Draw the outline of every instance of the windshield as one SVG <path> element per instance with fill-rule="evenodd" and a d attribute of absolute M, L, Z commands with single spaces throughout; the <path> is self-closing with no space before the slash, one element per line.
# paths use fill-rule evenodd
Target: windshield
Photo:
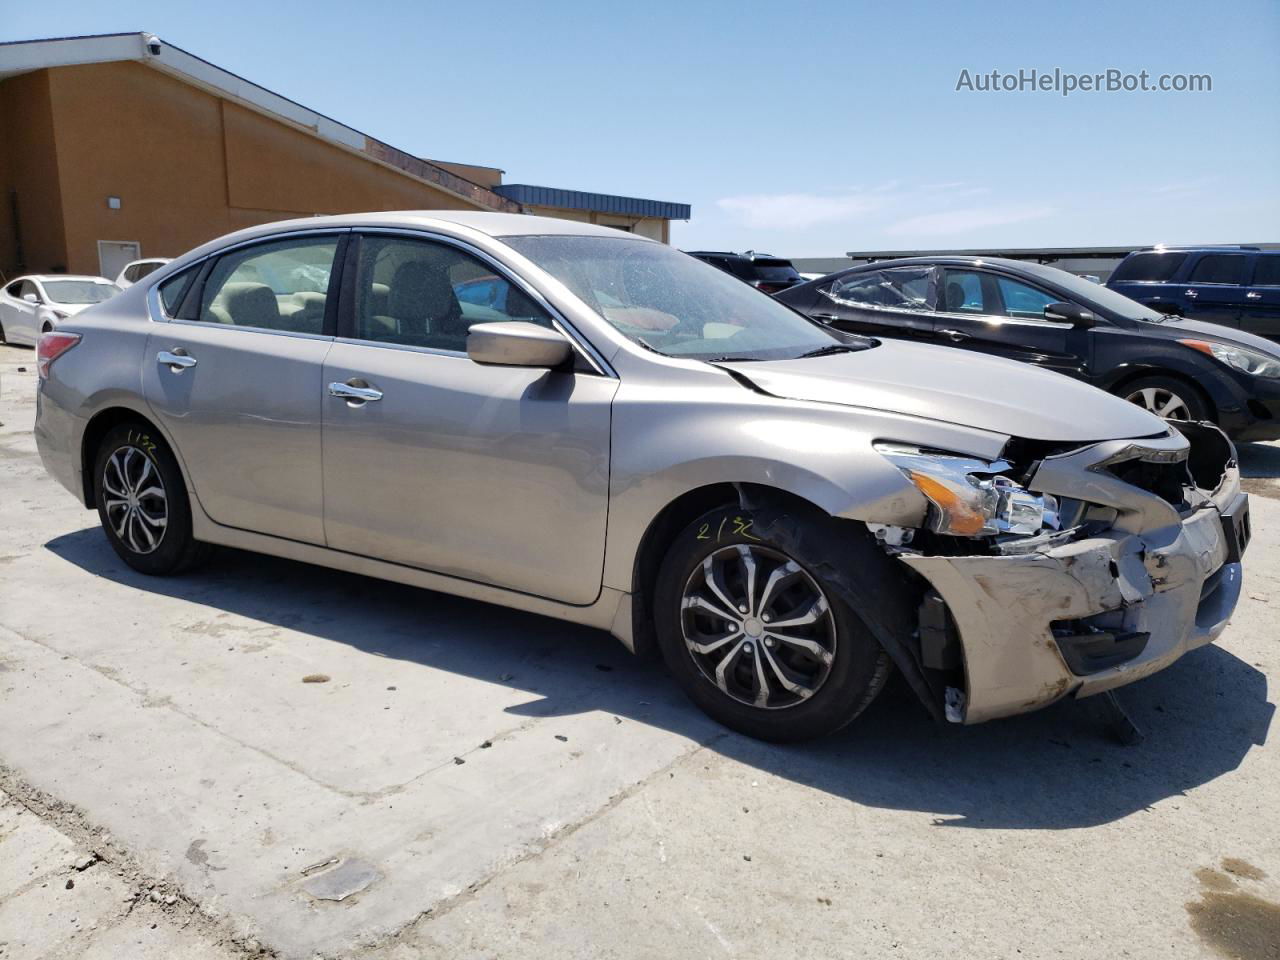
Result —
<path fill-rule="evenodd" d="M 566 236 L 526 236 L 505 238 L 506 243 L 560 281 L 618 331 L 639 344 L 669 356 L 706 360 L 729 359 L 762 360 L 795 358 L 818 351 L 865 348 L 870 343 L 846 341 L 725 272 L 662 244 L 620 237 Z"/>
<path fill-rule="evenodd" d="M 66 304 L 90 304 L 102 302 L 121 291 L 115 284 L 98 282 L 87 280 L 47 280 L 42 283 L 47 295 L 52 302 Z"/>

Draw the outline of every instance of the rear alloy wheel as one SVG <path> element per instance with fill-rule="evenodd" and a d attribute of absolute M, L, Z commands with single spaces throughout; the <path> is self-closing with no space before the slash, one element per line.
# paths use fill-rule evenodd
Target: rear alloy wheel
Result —
<path fill-rule="evenodd" d="M 845 726 L 873 701 L 890 675 L 891 661 L 853 606 L 848 584 L 837 571 L 866 571 L 876 564 L 893 564 L 856 525 L 802 506 L 748 508 L 728 506 L 705 513 L 674 538 L 657 576 L 653 598 L 656 633 L 661 654 L 675 680 L 701 709 L 727 727 L 760 739 L 782 742 L 821 737 Z"/>
<path fill-rule="evenodd" d="M 1207 405 L 1194 388 L 1174 378 L 1156 376 L 1142 378 L 1122 387 L 1123 399 L 1142 407 L 1162 419 L 1198 421 L 1208 419 Z"/>
<path fill-rule="evenodd" d="M 109 430 L 99 447 L 94 463 L 95 499 L 103 529 L 115 552 L 135 570 L 153 575 L 178 573 L 205 558 L 209 548 L 192 537 L 190 506 L 181 472 L 171 451 L 151 428 L 139 422 L 122 424 Z"/>

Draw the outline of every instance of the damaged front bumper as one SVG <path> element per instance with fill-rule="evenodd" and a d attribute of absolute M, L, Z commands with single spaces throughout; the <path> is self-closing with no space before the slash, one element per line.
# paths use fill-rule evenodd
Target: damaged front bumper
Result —
<path fill-rule="evenodd" d="M 1247 495 L 1242 493 L 1233 450 L 1220 431 L 1203 425 L 1188 425 L 1185 433 L 1147 440 L 1107 442 L 1043 460 L 1027 487 L 1115 511 L 1114 522 L 1016 545 L 1004 555 L 954 556 L 903 554 L 900 559 L 925 578 L 945 602 L 963 654 L 964 696 L 949 698 L 948 717 L 968 724 L 1034 710 L 1068 696 L 1085 697 L 1128 684 L 1164 668 L 1190 650 L 1213 641 L 1225 627 L 1240 596 L 1241 580 L 1240 554 L 1248 538 Z M 1117 464 L 1147 464 L 1185 467 L 1195 481 L 1187 484 L 1181 505 L 1119 478 L 1112 468 Z"/>

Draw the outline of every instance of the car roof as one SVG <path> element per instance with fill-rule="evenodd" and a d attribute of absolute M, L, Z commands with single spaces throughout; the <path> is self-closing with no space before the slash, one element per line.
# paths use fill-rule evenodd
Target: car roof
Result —
<path fill-rule="evenodd" d="M 92 275 L 48 274 L 29 274 L 17 278 L 9 283 L 19 280 L 33 280 L 42 282 L 67 280 L 97 282 L 97 283 L 112 284 L 112 280 L 100 276 Z"/>
<path fill-rule="evenodd" d="M 539 235 L 563 235 L 625 237 L 654 242 L 635 234 L 626 233 L 615 228 L 556 218 L 493 212 L 445 210 L 409 210 L 348 214 L 306 218 L 270 224 L 274 228 L 293 228 L 383 226 L 389 224 L 417 227 L 450 224 L 470 229 L 495 237 Z"/>

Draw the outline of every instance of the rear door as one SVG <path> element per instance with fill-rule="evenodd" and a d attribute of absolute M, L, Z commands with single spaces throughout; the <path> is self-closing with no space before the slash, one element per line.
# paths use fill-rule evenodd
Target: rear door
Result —
<path fill-rule="evenodd" d="M 175 317 L 154 325 L 144 360 L 143 382 L 145 397 L 172 438 L 187 469 L 197 499 L 209 517 L 219 524 L 316 544 L 324 543 L 321 474 L 321 413 L 324 402 L 323 361 L 331 345 L 336 313 L 335 259 L 345 236 L 334 232 L 297 234 L 235 248 L 208 262 L 185 295 Z"/>
<path fill-rule="evenodd" d="M 1062 297 L 1018 278 L 979 269 L 946 267 L 942 272 L 935 332 L 938 342 L 1038 365 L 1078 378 L 1087 379 L 1091 346 L 1090 331 L 1067 323 L 1045 319 L 1044 309 L 1048 304 L 1062 301 Z"/>
<path fill-rule="evenodd" d="M 519 319 L 554 327 L 549 311 L 495 261 L 448 241 L 403 234 L 369 232 L 349 259 L 341 331 L 324 365 L 323 451 L 326 535 L 332 548 L 575 604 L 591 603 L 601 590 L 608 497 L 611 403 L 619 381 L 588 368 L 562 371 L 477 365 L 466 356 L 466 335 L 471 324 Z M 479 281 L 499 287 L 484 305 L 465 299 Z M 366 392 L 363 400 L 342 396 L 351 387 Z"/>
<path fill-rule="evenodd" d="M 807 311 L 810 316 L 845 331 L 871 336 L 926 341 L 934 338 L 935 268 L 926 265 L 893 267 L 842 274 L 819 286 L 816 303 Z"/>
<path fill-rule="evenodd" d="M 1251 284 L 1245 293 L 1245 303 L 1241 318 L 1241 328 L 1247 331 L 1280 342 L 1280 252 L 1256 254 Z"/>
<path fill-rule="evenodd" d="M 1252 253 L 1205 253 L 1192 265 L 1183 295 L 1185 306 L 1183 313 L 1187 318 L 1234 327 L 1240 327 L 1246 299 L 1246 285 L 1249 281 L 1253 258 Z"/>

